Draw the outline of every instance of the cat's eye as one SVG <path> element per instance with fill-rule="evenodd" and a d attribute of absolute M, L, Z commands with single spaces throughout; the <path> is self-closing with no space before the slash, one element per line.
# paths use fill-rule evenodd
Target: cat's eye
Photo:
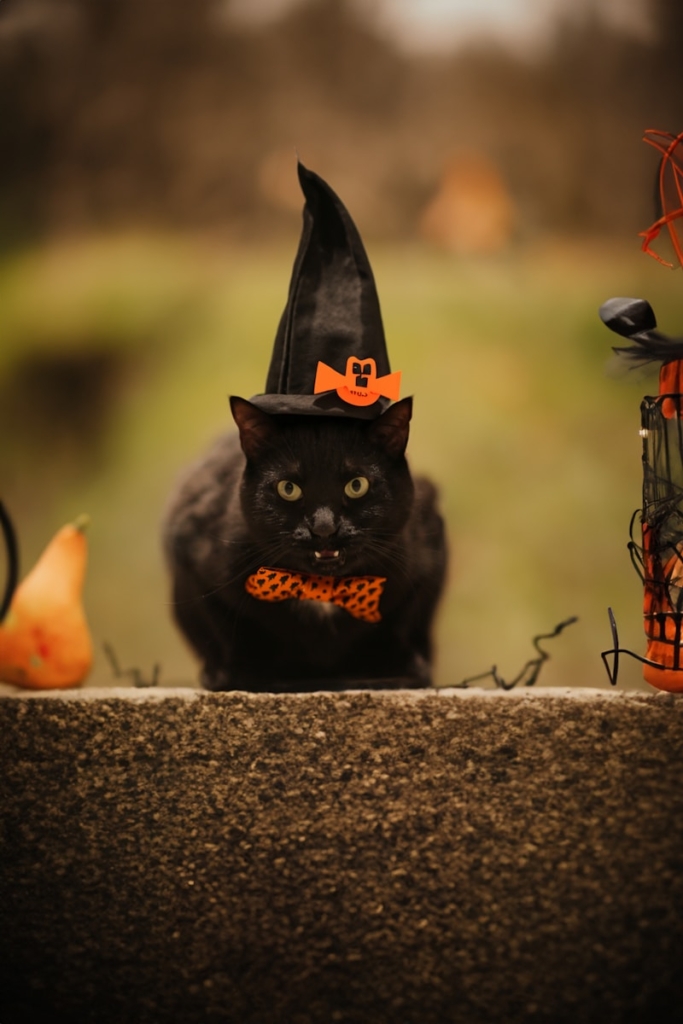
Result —
<path fill-rule="evenodd" d="M 345 494 L 351 498 L 358 498 L 362 497 L 368 492 L 370 484 L 368 479 L 362 476 L 358 476 L 350 480 L 346 485 L 344 489 Z"/>
<path fill-rule="evenodd" d="M 290 480 L 280 480 L 277 485 L 277 491 L 280 497 L 287 501 L 297 501 L 302 495 L 302 489 L 297 484 Z"/>

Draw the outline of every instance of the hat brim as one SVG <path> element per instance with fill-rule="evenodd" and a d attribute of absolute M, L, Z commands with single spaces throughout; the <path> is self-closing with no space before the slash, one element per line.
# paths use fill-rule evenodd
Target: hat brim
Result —
<path fill-rule="evenodd" d="M 326 392 L 318 395 L 290 394 L 262 394 L 251 397 L 249 401 L 264 412 L 273 415 L 287 414 L 351 418 L 369 420 L 377 418 L 392 404 L 388 399 L 381 397 L 370 406 L 354 406 L 344 401 L 334 392 Z"/>

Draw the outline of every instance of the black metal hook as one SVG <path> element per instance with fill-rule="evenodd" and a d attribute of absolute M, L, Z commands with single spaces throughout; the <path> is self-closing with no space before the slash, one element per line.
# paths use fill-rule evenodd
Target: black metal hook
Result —
<path fill-rule="evenodd" d="M 614 647 L 600 653 L 611 684 L 616 686 L 617 684 L 619 669 L 619 654 L 625 654 L 643 664 L 661 671 L 667 671 L 666 666 L 647 658 L 637 654 L 629 649 L 621 648 L 619 642 L 616 621 L 611 607 L 609 607 L 608 612 Z M 614 656 L 611 669 L 608 660 L 610 655 Z"/>

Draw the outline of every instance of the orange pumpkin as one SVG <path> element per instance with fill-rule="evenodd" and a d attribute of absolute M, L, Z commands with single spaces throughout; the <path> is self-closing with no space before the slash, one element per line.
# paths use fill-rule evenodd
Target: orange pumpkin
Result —
<path fill-rule="evenodd" d="M 82 604 L 82 591 L 87 559 L 87 542 L 84 531 L 88 521 L 87 516 L 82 516 L 72 524 L 66 525 L 55 535 L 32 570 L 16 589 L 6 616 L 0 625 L 0 680 L 31 689 L 53 689 L 74 687 L 82 683 L 91 669 L 93 657 L 92 643 Z"/>

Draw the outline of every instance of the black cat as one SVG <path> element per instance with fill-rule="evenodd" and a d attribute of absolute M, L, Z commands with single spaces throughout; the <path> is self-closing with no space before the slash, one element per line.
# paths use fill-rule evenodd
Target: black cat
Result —
<path fill-rule="evenodd" d="M 240 433 L 222 437 L 205 459 L 190 471 L 172 502 L 165 530 L 165 545 L 173 579 L 174 612 L 178 624 L 203 662 L 202 683 L 206 688 L 275 692 L 428 686 L 430 681 L 432 618 L 445 579 L 446 551 L 442 519 L 436 509 L 436 490 L 426 479 L 412 479 L 404 456 L 413 400 L 399 400 L 374 420 L 303 415 L 270 415 L 243 399 L 234 397 L 230 403 Z M 335 578 L 378 576 L 386 580 L 379 604 L 379 621 L 365 621 L 336 604 L 294 598 L 271 603 L 248 594 L 245 584 L 262 567 Z"/>

